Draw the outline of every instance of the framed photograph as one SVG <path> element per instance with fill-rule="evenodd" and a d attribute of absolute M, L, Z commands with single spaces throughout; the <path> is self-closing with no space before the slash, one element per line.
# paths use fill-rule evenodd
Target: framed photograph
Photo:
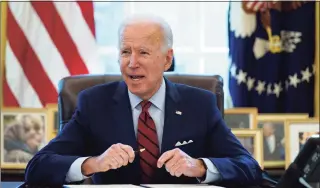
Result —
<path fill-rule="evenodd" d="M 262 169 L 264 168 L 263 151 L 263 133 L 261 129 L 231 129 L 233 134 L 236 136 L 241 143 L 248 151 L 257 161 Z"/>
<path fill-rule="evenodd" d="M 2 108 L 1 119 L 1 169 L 24 169 L 29 161 L 34 155 L 37 152 L 44 146 L 48 143 L 47 114 L 47 109 L 25 108 Z"/>
<path fill-rule="evenodd" d="M 244 129 L 253 129 L 253 128 L 256 124 L 256 118 L 258 113 L 258 109 L 256 108 L 233 108 L 229 109 L 225 109 L 225 112 L 224 119 L 227 126 L 232 129 L 239 129 L 237 128 Z"/>
<path fill-rule="evenodd" d="M 257 123 L 254 128 L 259 128 L 263 130 L 264 160 L 264 167 L 269 168 L 280 168 L 285 166 L 285 137 L 284 133 L 285 125 L 285 121 L 288 119 L 305 119 L 309 118 L 309 114 L 285 114 L 280 113 L 278 114 L 258 114 L 257 119 Z"/>
<path fill-rule="evenodd" d="M 287 120 L 285 126 L 285 148 L 286 152 L 285 161 L 285 168 L 288 168 L 289 166 L 294 160 L 309 137 L 316 134 L 319 134 L 319 119 L 317 118 L 307 118 L 309 119 L 300 120 L 294 119 Z"/>
<path fill-rule="evenodd" d="M 58 133 L 59 129 L 59 122 L 58 105 L 56 104 L 47 104 L 46 106 L 48 113 L 48 127 L 50 134 L 51 132 L 50 139 L 51 139 L 55 138 Z"/>

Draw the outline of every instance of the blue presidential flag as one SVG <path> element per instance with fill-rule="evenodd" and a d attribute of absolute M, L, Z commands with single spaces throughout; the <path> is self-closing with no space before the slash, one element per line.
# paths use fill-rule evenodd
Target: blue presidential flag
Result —
<path fill-rule="evenodd" d="M 229 54 L 231 62 L 229 73 L 229 91 L 232 98 L 233 107 L 257 107 L 260 113 L 308 113 L 313 117 L 314 109 L 314 79 L 315 69 L 314 65 L 315 51 L 315 2 L 309 2 L 304 3 L 296 2 L 279 2 L 273 3 L 272 8 L 266 6 L 260 11 L 254 8 L 249 11 L 244 2 L 230 2 L 228 30 L 229 28 Z"/>

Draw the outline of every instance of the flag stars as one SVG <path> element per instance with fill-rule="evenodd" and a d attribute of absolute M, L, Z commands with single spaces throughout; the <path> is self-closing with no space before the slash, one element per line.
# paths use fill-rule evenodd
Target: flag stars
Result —
<path fill-rule="evenodd" d="M 255 79 L 250 77 L 248 77 L 247 80 L 247 85 L 249 92 L 254 86 Z"/>
<path fill-rule="evenodd" d="M 263 81 L 258 80 L 258 84 L 256 88 L 255 87 L 256 91 L 260 94 L 259 95 L 263 94 L 261 93 L 264 92 L 265 90 L 265 84 L 267 84 Z"/>
<path fill-rule="evenodd" d="M 308 84 L 311 76 L 312 76 L 311 72 L 310 72 L 308 67 L 307 66 L 306 70 L 302 70 L 301 72 L 302 76 L 301 81 L 305 81 L 304 80 L 308 82 Z"/>
<path fill-rule="evenodd" d="M 277 97 L 278 98 L 280 94 L 283 89 L 281 86 L 281 82 L 277 83 L 279 84 L 275 83 L 274 84 L 274 88 L 273 92 Z"/>
<path fill-rule="evenodd" d="M 239 85 L 243 82 L 244 83 L 246 83 L 246 79 L 247 73 L 242 71 L 243 70 L 239 70 L 238 76 L 237 74 L 236 77 L 238 85 Z"/>
<path fill-rule="evenodd" d="M 266 92 L 267 95 L 275 94 L 277 98 L 278 98 L 283 90 L 288 90 L 290 86 L 297 88 L 299 84 L 305 82 L 309 83 L 312 76 L 314 76 L 315 70 L 315 64 L 312 65 L 312 72 L 311 70 L 311 66 L 307 67 L 303 70 L 287 77 L 289 78 L 285 80 L 283 86 L 281 81 L 277 83 L 278 82 L 268 83 L 267 85 L 266 81 L 262 80 L 256 80 L 256 78 L 248 76 L 248 73 L 243 71 L 242 69 L 238 69 L 236 65 L 233 62 L 230 68 L 230 72 L 232 77 L 237 80 L 237 84 L 239 85 L 242 83 L 246 85 L 249 92 L 250 91 L 254 88 L 254 90 L 258 92 L 259 96 L 260 95 L 265 92 Z M 238 70 L 238 75 L 237 73 Z"/>
<path fill-rule="evenodd" d="M 299 80 L 297 73 L 296 73 L 292 76 L 289 75 L 289 81 L 290 79 L 289 83 L 290 81 L 289 85 L 291 85 L 295 87 L 295 89 L 300 82 L 300 78 Z"/>

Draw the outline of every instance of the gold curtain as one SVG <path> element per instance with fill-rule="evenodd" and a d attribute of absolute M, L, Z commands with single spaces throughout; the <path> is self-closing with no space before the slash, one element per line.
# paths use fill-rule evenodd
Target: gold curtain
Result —
<path fill-rule="evenodd" d="M 320 37 L 319 35 L 320 31 L 319 25 L 320 19 L 320 2 L 316 2 L 316 17 L 315 21 L 316 27 L 316 39 L 315 44 L 316 42 L 315 51 L 315 89 L 315 111 L 314 115 L 315 117 L 319 117 L 319 113 L 320 113 L 319 109 L 320 105 L 319 97 L 320 93 L 319 94 L 320 76 L 319 72 L 320 68 L 320 56 L 319 52 L 320 48 L 320 41 L 319 43 Z"/>
<path fill-rule="evenodd" d="M 0 13 L 1 18 L 0 23 L 1 21 L 1 33 L 0 37 L 1 41 L 0 62 L 0 107 L 2 107 L 3 101 L 3 80 L 5 71 L 5 55 L 6 37 L 6 26 L 7 8 L 7 2 L 0 2 L 1 8 L 1 15 Z"/>

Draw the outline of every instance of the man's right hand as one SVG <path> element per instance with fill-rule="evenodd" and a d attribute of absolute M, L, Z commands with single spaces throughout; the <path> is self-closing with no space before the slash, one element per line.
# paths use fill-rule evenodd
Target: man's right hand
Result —
<path fill-rule="evenodd" d="M 82 165 L 81 169 L 83 175 L 88 176 L 88 175 L 100 172 L 105 172 L 111 169 L 116 169 L 129 164 L 127 163 L 132 163 L 135 157 L 135 154 L 132 147 L 131 146 L 118 143 L 119 144 L 115 144 L 110 147 L 103 153 L 100 156 L 88 158 Z"/>

